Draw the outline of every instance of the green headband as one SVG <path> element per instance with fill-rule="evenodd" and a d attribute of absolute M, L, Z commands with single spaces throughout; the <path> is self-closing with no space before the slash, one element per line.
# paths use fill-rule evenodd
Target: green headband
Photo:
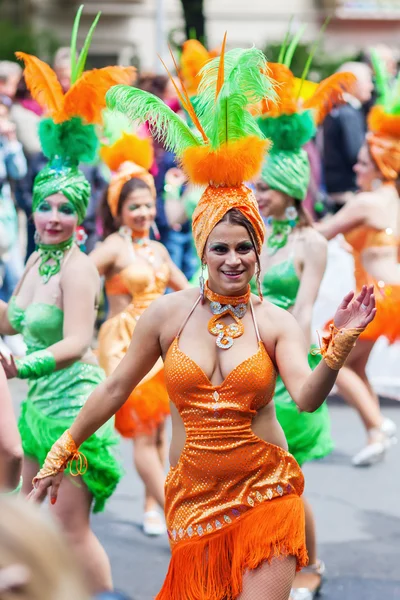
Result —
<path fill-rule="evenodd" d="M 296 151 L 283 150 L 276 152 L 271 152 L 264 163 L 262 170 L 262 177 L 270 188 L 286 193 L 291 197 L 301 201 L 305 199 L 310 179 L 310 167 L 308 157 L 306 151 L 301 148 Z"/>
<path fill-rule="evenodd" d="M 54 161 L 50 163 L 39 172 L 35 179 L 33 190 L 32 210 L 35 212 L 41 202 L 51 195 L 58 193 L 62 193 L 70 202 L 74 208 L 78 216 L 79 224 L 84 220 L 89 201 L 91 190 L 90 185 L 83 173 L 74 165 L 61 164 Z"/>

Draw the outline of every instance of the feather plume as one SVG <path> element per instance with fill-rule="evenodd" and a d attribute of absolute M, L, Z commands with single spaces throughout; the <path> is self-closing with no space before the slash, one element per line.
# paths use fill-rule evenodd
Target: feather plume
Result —
<path fill-rule="evenodd" d="M 343 94 L 346 92 L 351 93 L 356 83 L 356 77 L 351 73 L 341 72 L 343 73 L 337 73 L 321 81 L 312 97 L 304 103 L 304 109 L 313 109 L 315 112 L 315 119 L 317 126 L 321 123 L 330 111 L 336 106 L 344 102 Z"/>
<path fill-rule="evenodd" d="M 152 166 L 154 158 L 154 154 L 151 139 L 147 138 L 141 139 L 137 135 L 129 133 L 123 133 L 119 140 L 110 146 L 103 146 L 100 151 L 100 155 L 105 164 L 109 167 L 111 171 L 116 171 L 123 163 L 128 161 L 136 164 L 148 171 Z"/>
<path fill-rule="evenodd" d="M 158 140 L 164 144 L 167 149 L 177 153 L 179 156 L 187 148 L 193 146 L 201 146 L 203 142 L 199 138 L 178 115 L 171 110 L 161 99 L 143 90 L 122 85 L 118 85 L 107 92 L 106 97 L 107 106 L 110 110 L 123 112 L 132 121 L 137 121 L 140 123 L 148 122 L 152 135 Z"/>
<path fill-rule="evenodd" d="M 63 109 L 64 96 L 63 91 L 55 73 L 48 65 L 36 57 L 22 52 L 16 52 L 16 57 L 20 60 L 24 61 L 25 65 L 24 75 L 27 86 L 32 96 L 47 113 L 55 119 Z"/>
<path fill-rule="evenodd" d="M 371 60 L 375 76 L 375 82 L 378 95 L 377 102 L 381 104 L 385 105 L 388 98 L 389 90 L 389 78 L 388 73 L 386 67 L 384 63 L 380 57 L 376 49 L 372 49 L 371 56 Z"/>
<path fill-rule="evenodd" d="M 285 114 L 274 117 L 269 116 L 265 118 L 261 117 L 258 121 L 259 126 L 264 135 L 271 140 L 273 145 L 270 153 L 279 152 L 283 150 L 296 151 L 313 138 L 316 132 L 312 111 L 308 110 L 299 113 Z"/>
<path fill-rule="evenodd" d="M 134 77 L 136 71 L 134 67 L 126 67 L 113 66 L 104 68 L 91 70 L 84 73 L 65 95 L 64 108 L 62 115 L 58 122 L 66 120 L 74 116 L 79 116 L 87 123 L 101 124 L 102 120 L 102 112 L 106 105 L 105 98 L 106 92 L 112 87 L 118 84 L 130 84 Z"/>
<path fill-rule="evenodd" d="M 199 116 L 213 149 L 217 149 L 220 145 L 238 140 L 249 135 L 260 136 L 260 131 L 249 110 L 250 105 L 256 105 L 264 98 L 275 99 L 276 95 L 271 81 L 265 71 L 265 58 L 262 52 L 254 48 L 246 50 L 238 49 L 229 51 L 225 55 L 225 76 L 223 84 L 217 99 L 215 98 L 219 75 L 220 58 L 215 59 L 203 67 L 201 74 L 202 78 L 199 88 Z"/>
<path fill-rule="evenodd" d="M 207 185 L 211 182 L 216 185 L 237 186 L 254 178 L 260 172 L 265 155 L 270 145 L 269 141 L 256 136 L 248 136 L 236 141 L 221 145 L 216 151 L 210 150 L 210 146 L 190 147 L 182 154 L 181 165 L 193 184 Z"/>
<path fill-rule="evenodd" d="M 371 132 L 378 134 L 382 134 L 389 137 L 395 137 L 400 138 L 400 114 L 394 114 L 386 113 L 383 106 L 375 105 L 371 110 L 368 116 L 368 127 Z"/>
<path fill-rule="evenodd" d="M 297 111 L 297 108 L 294 91 L 295 81 L 293 74 L 289 68 L 282 64 L 276 63 L 268 63 L 268 73 L 275 86 L 277 97 L 275 102 L 265 98 L 262 100 L 260 113 L 270 116 L 277 116 L 281 114 L 291 114 Z"/>
<path fill-rule="evenodd" d="M 91 163 L 94 159 L 98 148 L 98 141 L 95 130 L 94 125 L 85 125 L 79 117 L 75 117 L 70 120 L 59 124 L 55 124 L 52 119 L 48 118 L 41 121 L 39 125 L 39 135 L 43 152 L 50 160 L 56 156 L 75 162 L 77 165 L 81 162 Z"/>
<path fill-rule="evenodd" d="M 199 73 L 201 69 L 211 58 L 210 54 L 204 46 L 197 40 L 187 40 L 183 45 L 180 61 L 181 68 L 180 72 L 190 96 L 196 95 L 200 81 Z"/>

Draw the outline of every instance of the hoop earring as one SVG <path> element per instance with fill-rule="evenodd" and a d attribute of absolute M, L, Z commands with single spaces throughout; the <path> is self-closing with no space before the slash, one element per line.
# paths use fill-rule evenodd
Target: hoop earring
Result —
<path fill-rule="evenodd" d="M 201 303 L 204 304 L 205 302 L 205 282 L 204 273 L 206 265 L 202 262 L 201 263 L 201 273 L 199 279 L 200 294 L 201 298 Z"/>
<path fill-rule="evenodd" d="M 41 240 L 40 236 L 37 230 L 35 230 L 34 235 L 34 242 L 37 247 L 40 244 Z"/>
<path fill-rule="evenodd" d="M 289 222 L 289 223 L 292 228 L 296 225 L 298 217 L 298 212 L 295 206 L 288 206 L 285 210 L 285 217 Z"/>
<path fill-rule="evenodd" d="M 262 303 L 263 301 L 263 295 L 262 290 L 260 276 L 261 278 L 261 273 L 259 268 L 257 268 L 256 277 L 256 282 L 258 294 L 261 301 Z"/>

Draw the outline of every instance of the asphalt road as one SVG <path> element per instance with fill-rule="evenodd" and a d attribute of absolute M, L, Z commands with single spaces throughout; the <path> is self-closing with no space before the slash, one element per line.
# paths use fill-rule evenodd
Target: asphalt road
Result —
<path fill-rule="evenodd" d="M 355 414 L 348 408 L 335 402 L 330 404 L 333 434 L 336 444 L 336 450 L 326 459 L 305 466 L 306 493 L 314 507 L 317 519 L 320 555 L 326 564 L 328 578 L 322 594 L 323 600 L 400 600 L 400 444 L 391 449 L 384 462 L 367 469 L 356 469 L 350 465 L 351 456 L 363 445 L 363 431 Z M 131 600 L 151 600 L 161 586 L 169 563 L 169 546 L 166 536 L 151 539 L 144 536 L 141 530 L 143 488 L 132 466 L 132 444 L 122 441 L 121 451 L 126 473 L 104 514 L 93 516 L 94 529 L 103 543 L 111 560 L 116 588 L 126 593 Z M 396 421 L 400 431 L 400 403 L 391 402 L 384 407 L 385 415 Z M 17 408 L 24 393 L 24 382 L 12 382 L 13 397 Z"/>

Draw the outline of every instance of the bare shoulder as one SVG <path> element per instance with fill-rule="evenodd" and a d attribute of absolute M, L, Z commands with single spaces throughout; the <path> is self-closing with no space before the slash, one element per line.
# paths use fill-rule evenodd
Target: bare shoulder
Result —
<path fill-rule="evenodd" d="M 67 284 L 72 283 L 81 285 L 90 285 L 94 284 L 99 287 L 100 278 L 96 267 L 92 260 L 84 253 L 77 248 L 75 248 L 69 257 L 61 273 L 61 283 Z"/>
<path fill-rule="evenodd" d="M 305 244 L 311 248 L 317 249 L 321 249 L 327 247 L 328 243 L 326 239 L 316 228 L 312 227 L 305 227 L 303 230 L 303 237 Z"/>
<path fill-rule="evenodd" d="M 157 300 L 160 308 L 164 313 L 165 317 L 172 320 L 182 318 L 186 310 L 189 311 L 199 297 L 199 288 L 189 288 L 184 290 L 179 291 L 164 295 Z"/>
<path fill-rule="evenodd" d="M 275 345 L 280 335 L 294 326 L 298 327 L 296 320 L 289 312 L 277 306 L 266 300 L 261 301 L 256 295 L 251 295 L 260 336 L 270 354 L 274 352 Z"/>
<path fill-rule="evenodd" d="M 161 255 L 167 259 L 170 257 L 169 253 L 165 245 L 160 242 L 153 240 L 151 240 L 151 244 L 154 249 Z"/>

